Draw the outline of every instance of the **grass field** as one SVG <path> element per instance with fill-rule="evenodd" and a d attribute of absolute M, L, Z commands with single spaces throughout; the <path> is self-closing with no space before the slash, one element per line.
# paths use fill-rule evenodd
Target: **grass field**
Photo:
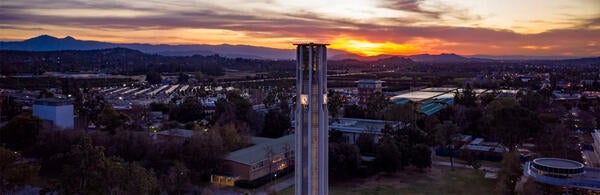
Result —
<path fill-rule="evenodd" d="M 367 178 L 359 179 L 333 184 L 330 188 L 330 194 L 337 195 L 371 194 L 374 195 L 400 194 L 493 194 L 496 180 L 483 178 L 484 172 L 478 170 L 468 169 L 456 169 L 452 172 L 449 167 L 441 166 L 434 166 L 425 173 L 421 173 L 415 170 L 408 169 L 391 175 L 380 174 Z M 293 194 L 293 186 L 280 192 L 280 194 Z"/>

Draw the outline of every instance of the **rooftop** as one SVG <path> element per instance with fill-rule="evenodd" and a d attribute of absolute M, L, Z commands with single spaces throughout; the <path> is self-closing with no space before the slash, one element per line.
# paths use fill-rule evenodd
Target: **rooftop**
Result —
<path fill-rule="evenodd" d="M 570 169 L 583 168 L 584 166 L 583 164 L 578 162 L 566 159 L 552 158 L 538 158 L 533 160 L 534 163 L 545 166 L 549 167 L 565 169 Z"/>
<path fill-rule="evenodd" d="M 167 130 L 159 131 L 155 133 L 156 135 L 171 136 L 182 137 L 186 138 L 190 138 L 194 135 L 194 131 L 193 130 L 183 129 L 169 129 L 171 130 Z"/>
<path fill-rule="evenodd" d="M 346 132 L 355 133 L 368 133 L 381 134 L 381 131 L 387 123 L 388 124 L 394 126 L 401 125 L 403 123 L 393 121 L 377 120 L 368 119 L 348 118 L 338 118 L 337 121 L 333 122 L 329 125 L 330 128 Z M 329 121 L 334 121 L 333 119 Z"/>
<path fill-rule="evenodd" d="M 357 81 L 359 84 L 377 84 L 382 83 L 385 81 L 379 80 L 368 79 L 365 79 Z"/>
<path fill-rule="evenodd" d="M 42 99 L 38 99 L 34 101 L 34 105 L 43 105 L 56 106 L 71 105 L 72 103 L 71 101 L 67 99 L 49 98 L 44 98 Z"/>
<path fill-rule="evenodd" d="M 252 141 L 255 145 L 241 149 L 235 151 L 228 154 L 225 158 L 227 160 L 233 161 L 247 165 L 251 165 L 267 159 L 267 152 L 270 148 L 273 152 L 273 154 L 281 154 L 294 149 L 295 143 L 294 138 L 294 134 L 289 135 L 274 139 L 270 138 L 258 137 L 253 137 Z"/>

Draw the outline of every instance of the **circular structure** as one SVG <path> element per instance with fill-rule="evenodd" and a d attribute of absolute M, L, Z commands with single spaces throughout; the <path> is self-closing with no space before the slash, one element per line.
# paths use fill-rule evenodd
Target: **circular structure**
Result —
<path fill-rule="evenodd" d="M 571 177 L 583 174 L 585 173 L 583 164 L 576 161 L 564 159 L 554 158 L 538 158 L 533 160 L 531 164 L 532 170 L 537 172 L 537 174 L 549 176 L 562 177 Z"/>

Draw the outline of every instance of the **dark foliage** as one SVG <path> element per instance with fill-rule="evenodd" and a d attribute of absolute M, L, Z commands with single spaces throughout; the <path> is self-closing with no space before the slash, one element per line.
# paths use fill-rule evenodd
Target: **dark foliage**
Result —
<path fill-rule="evenodd" d="M 0 142 L 4 143 L 8 148 L 19 150 L 25 147 L 33 145 L 36 141 L 38 134 L 42 127 L 42 120 L 37 117 L 29 115 L 18 115 L 12 119 L 4 126 L 0 130 Z"/>
<path fill-rule="evenodd" d="M 162 82 L 162 78 L 160 74 L 160 73 L 152 71 L 147 73 L 146 74 L 146 81 L 150 84 L 160 84 Z"/>
<path fill-rule="evenodd" d="M 291 127 L 291 124 L 289 116 L 280 112 L 281 111 L 273 109 L 268 111 L 264 118 L 264 123 L 265 121 L 263 132 L 262 130 L 261 136 L 275 138 L 280 137 L 286 134 L 287 130 Z"/>

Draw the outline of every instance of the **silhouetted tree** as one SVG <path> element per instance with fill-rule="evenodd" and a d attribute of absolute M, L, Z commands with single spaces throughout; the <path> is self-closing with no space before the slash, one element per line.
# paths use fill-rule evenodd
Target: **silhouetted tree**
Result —
<path fill-rule="evenodd" d="M 344 117 L 351 118 L 365 118 L 365 112 L 360 106 L 356 105 L 346 105 L 348 106 L 344 106 Z"/>
<path fill-rule="evenodd" d="M 182 152 L 183 159 L 186 165 L 192 172 L 193 178 L 197 178 L 206 181 L 210 179 L 210 174 L 222 171 L 223 161 L 224 156 L 228 151 L 224 144 L 232 145 L 237 143 L 229 143 L 225 141 L 231 140 L 230 137 L 224 137 L 220 136 L 218 131 L 211 129 L 209 131 L 195 134 L 190 141 L 189 144 L 185 144 Z M 235 129 L 226 131 L 230 132 L 235 132 Z M 174 148 L 177 151 L 182 149 Z M 229 133 L 224 135 L 230 135 Z"/>
<path fill-rule="evenodd" d="M 333 129 L 329 131 L 329 142 L 332 143 L 344 143 L 344 139 L 343 134 L 342 132 L 338 130 Z"/>
<path fill-rule="evenodd" d="M 146 81 L 151 84 L 158 84 L 162 83 L 162 78 L 160 74 L 161 73 L 155 72 L 148 72 L 146 75 Z"/>
<path fill-rule="evenodd" d="M 348 179 L 352 178 L 357 171 L 360 164 L 360 155 L 358 147 L 354 145 L 350 144 L 331 143 L 329 146 L 329 171 L 332 179 L 341 180 Z"/>
<path fill-rule="evenodd" d="M 504 153 L 503 158 L 501 165 L 500 171 L 498 173 L 497 189 L 500 193 L 505 194 L 515 194 L 515 188 L 516 184 L 521 178 L 523 172 L 518 152 L 515 151 L 512 151 Z"/>
<path fill-rule="evenodd" d="M 327 105 L 328 107 L 328 111 L 330 115 L 335 120 L 336 120 L 339 114 L 339 112 L 343 105 L 344 105 L 345 99 L 343 96 L 338 93 L 334 91 L 330 90 L 328 94 L 327 101 L 328 101 Z"/>
<path fill-rule="evenodd" d="M 383 118 L 384 120 L 393 121 L 399 121 L 407 123 L 413 123 L 417 118 L 415 106 L 415 104 L 411 102 L 404 104 L 391 104 L 386 107 L 383 111 Z"/>
<path fill-rule="evenodd" d="M 389 103 L 383 94 L 379 92 L 377 92 L 373 94 L 367 99 L 366 106 L 366 118 L 374 119 L 378 119 L 381 118 L 382 113 L 381 112 Z"/>
<path fill-rule="evenodd" d="M 123 127 L 124 126 L 126 122 L 130 120 L 129 117 L 123 114 L 116 112 L 111 104 L 105 104 L 104 107 L 100 113 L 97 117 L 97 125 L 99 125 L 103 131 L 106 131 L 112 133 L 110 134 L 115 134 L 116 130 Z"/>
<path fill-rule="evenodd" d="M 416 146 L 412 148 L 411 163 L 413 165 L 419 169 L 421 172 L 423 168 L 431 167 L 431 150 L 427 145 L 423 144 L 417 144 Z"/>
<path fill-rule="evenodd" d="M 272 109 L 267 112 L 267 113 L 264 118 L 264 128 L 261 135 L 265 137 L 268 137 L 275 138 L 283 136 L 286 132 L 291 126 L 291 123 L 290 118 L 277 110 Z"/>
<path fill-rule="evenodd" d="M 178 105 L 173 107 L 170 111 L 169 115 L 171 120 L 175 120 L 182 123 L 203 119 L 205 115 L 204 110 L 201 103 L 200 103 L 196 97 L 186 97 L 181 104 Z"/>
<path fill-rule="evenodd" d="M 458 135 L 458 127 L 450 121 L 445 121 L 445 122 L 439 125 L 436 129 L 436 143 L 441 147 L 442 147 L 449 152 L 451 165 L 452 170 L 454 170 L 454 153 L 456 149 L 454 143 L 454 142 Z"/>
<path fill-rule="evenodd" d="M 364 133 L 359 135 L 356 141 L 356 144 L 360 150 L 360 153 L 364 155 L 371 154 L 369 155 L 374 155 L 376 151 L 377 147 L 375 143 L 375 139 L 373 135 L 368 133 Z"/>
<path fill-rule="evenodd" d="M 401 163 L 402 154 L 400 152 L 398 148 L 394 142 L 390 137 L 384 137 L 377 150 L 376 159 L 379 168 L 384 171 L 390 173 L 396 172 Z"/>
<path fill-rule="evenodd" d="M 35 142 L 39 133 L 42 128 L 42 120 L 37 117 L 23 114 L 17 116 L 12 119 L 2 127 L 0 129 L 0 142 L 4 143 L 8 148 L 20 150 L 25 147 L 32 146 Z"/>
<path fill-rule="evenodd" d="M 2 98 L 0 108 L 0 117 L 1 117 L 6 120 L 10 120 L 14 117 L 20 114 L 22 110 L 22 106 L 21 104 L 16 102 L 14 97 L 8 96 L 6 96 Z"/>
<path fill-rule="evenodd" d="M 179 85 L 180 84 L 187 84 L 189 79 L 189 75 L 184 73 L 179 73 L 178 77 L 177 77 Z"/>
<path fill-rule="evenodd" d="M 247 116 L 249 111 L 252 110 L 252 106 L 250 102 L 246 99 L 242 97 L 236 92 L 228 92 L 226 98 L 221 98 L 215 103 L 216 109 L 215 107 L 215 112 L 213 116 L 217 123 L 222 124 L 228 123 L 234 121 L 241 121 L 248 122 Z"/>
<path fill-rule="evenodd" d="M 164 103 L 158 102 L 154 102 L 150 103 L 150 110 L 154 112 L 163 112 L 161 113 L 165 114 L 169 113 L 170 109 L 169 105 Z"/>
<path fill-rule="evenodd" d="M 492 113 L 493 118 L 491 120 L 492 134 L 498 141 L 511 150 L 516 150 L 515 146 L 521 143 L 528 138 L 537 136 L 543 127 L 543 125 L 536 114 L 524 108 L 517 106 L 512 107 L 504 107 Z"/>
<path fill-rule="evenodd" d="M 182 163 L 177 161 L 168 169 L 167 174 L 161 177 L 161 181 L 163 188 L 167 191 L 171 193 L 178 194 L 185 194 L 191 186 L 191 171 Z"/>
<path fill-rule="evenodd" d="M 470 85 L 468 85 L 461 91 L 463 92 L 457 92 L 454 98 L 455 105 L 456 104 L 458 104 L 463 105 L 469 107 L 473 107 L 477 105 L 476 100 L 477 100 L 475 92 L 472 89 Z"/>
<path fill-rule="evenodd" d="M 20 153 L 1 147 L 0 148 L 0 192 L 10 194 L 10 192 L 22 186 L 28 185 L 32 185 L 33 180 L 35 179 L 37 175 L 39 170 L 39 166 L 33 165 L 24 161 L 27 161 L 22 157 Z"/>

